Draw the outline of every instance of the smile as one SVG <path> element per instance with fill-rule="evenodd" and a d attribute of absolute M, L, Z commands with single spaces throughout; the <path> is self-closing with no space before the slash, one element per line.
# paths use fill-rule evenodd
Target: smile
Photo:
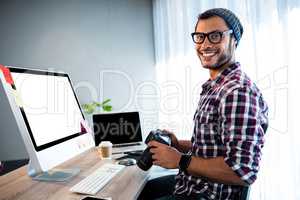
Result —
<path fill-rule="evenodd" d="M 212 57 L 216 55 L 217 55 L 217 51 L 207 51 L 203 52 L 200 52 L 201 55 L 206 58 Z"/>

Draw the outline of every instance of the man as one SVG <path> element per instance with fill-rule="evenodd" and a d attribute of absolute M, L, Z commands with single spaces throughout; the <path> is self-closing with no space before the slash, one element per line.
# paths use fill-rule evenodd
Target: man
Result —
<path fill-rule="evenodd" d="M 246 74 L 241 71 L 240 64 L 235 61 L 235 50 L 238 45 L 243 33 L 243 28 L 238 18 L 230 10 L 219 8 L 208 10 L 199 15 L 195 30 L 192 36 L 198 56 L 201 61 L 203 67 L 209 70 L 210 77 L 208 81 L 203 84 L 198 107 L 194 116 L 194 129 L 191 141 L 178 140 L 173 133 L 168 132 L 172 140 L 171 147 L 154 141 L 150 143 L 154 164 L 171 169 L 176 168 L 180 169 L 174 181 L 170 176 L 151 181 L 147 185 L 141 196 L 141 199 L 152 199 L 168 195 L 173 189 L 173 195 L 163 199 L 231 199 L 238 199 L 242 188 L 251 184 L 255 181 L 259 168 L 259 162 L 261 158 L 261 152 L 264 142 L 264 137 L 268 124 L 267 116 L 268 108 L 259 90 Z"/>

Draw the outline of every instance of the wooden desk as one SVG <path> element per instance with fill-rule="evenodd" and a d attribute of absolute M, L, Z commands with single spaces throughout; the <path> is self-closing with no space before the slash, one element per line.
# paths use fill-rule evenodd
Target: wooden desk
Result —
<path fill-rule="evenodd" d="M 67 182 L 45 182 L 33 181 L 27 174 L 27 166 L 22 167 L 3 176 L 0 176 L 0 200 L 78 200 L 88 195 L 82 195 L 70 192 L 69 189 L 74 185 L 87 176 L 104 163 L 107 162 L 115 162 L 113 161 L 101 161 L 96 150 L 92 149 L 61 165 L 57 168 L 66 168 L 79 167 L 81 170 L 79 174 Z M 101 190 L 97 193 L 97 197 L 110 197 L 114 200 L 129 200 L 136 199 L 147 181 L 150 172 L 145 172 L 141 170 L 136 166 L 127 167 L 116 176 Z"/>

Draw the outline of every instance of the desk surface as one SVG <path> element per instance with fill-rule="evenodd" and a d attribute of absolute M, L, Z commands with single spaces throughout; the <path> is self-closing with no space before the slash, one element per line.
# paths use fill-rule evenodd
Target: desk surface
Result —
<path fill-rule="evenodd" d="M 27 174 L 27 170 L 26 166 L 20 168 L 12 172 L 0 177 L 0 200 L 61 200 L 78 200 L 88 195 L 82 195 L 70 192 L 69 189 L 74 185 L 87 176 L 100 166 L 106 162 L 114 162 L 112 161 L 101 161 L 96 150 L 92 149 L 59 166 L 59 168 L 66 168 L 79 167 L 81 170 L 79 174 L 67 182 L 45 182 L 33 181 Z M 114 200 L 127 200 L 136 199 L 146 183 L 149 176 L 149 172 L 145 172 L 141 170 L 136 166 L 131 166 L 126 168 L 113 178 L 111 182 L 106 185 L 102 190 L 97 193 L 96 197 L 110 197 Z"/>

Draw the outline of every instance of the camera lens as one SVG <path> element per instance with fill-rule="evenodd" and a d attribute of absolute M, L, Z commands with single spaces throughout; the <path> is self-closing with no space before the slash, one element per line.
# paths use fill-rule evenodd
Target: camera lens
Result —
<path fill-rule="evenodd" d="M 145 171 L 149 170 L 153 164 L 152 155 L 152 154 L 150 151 L 150 147 L 147 147 L 137 162 L 138 167 Z M 144 142 L 147 144 L 151 141 L 156 141 L 163 144 L 168 145 L 172 144 L 171 143 L 171 139 L 167 136 L 164 136 L 162 131 L 158 129 L 154 131 L 151 131 Z"/>
<path fill-rule="evenodd" d="M 153 164 L 152 156 L 150 151 L 150 147 L 147 147 L 141 156 L 137 163 L 138 167 L 143 170 L 146 171 L 150 169 Z"/>

